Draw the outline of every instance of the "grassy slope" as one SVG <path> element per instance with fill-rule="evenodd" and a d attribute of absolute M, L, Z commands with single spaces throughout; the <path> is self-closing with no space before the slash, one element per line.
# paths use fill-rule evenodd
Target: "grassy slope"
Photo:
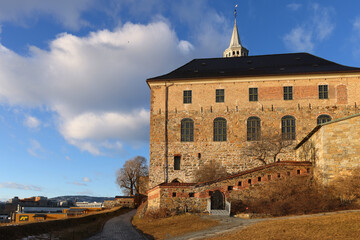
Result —
<path fill-rule="evenodd" d="M 176 216 L 167 218 L 156 219 L 146 218 L 142 218 L 134 217 L 133 222 L 132 222 L 138 229 L 147 234 L 152 235 L 156 239 L 165 239 L 170 237 L 182 235 L 191 232 L 198 231 L 218 225 L 218 222 L 214 220 L 209 220 L 203 219 L 196 215 L 180 215 Z"/>
<path fill-rule="evenodd" d="M 254 239 L 258 240 L 271 239 L 275 240 L 286 239 L 304 239 L 319 240 L 342 239 L 360 239 L 360 212 L 355 212 L 353 213 L 346 213 L 323 216 L 301 217 L 303 218 L 288 219 L 274 220 L 258 223 L 242 230 L 227 234 L 223 234 L 212 238 L 206 238 L 210 240 L 231 240 L 236 239 L 240 240 L 245 239 Z"/>

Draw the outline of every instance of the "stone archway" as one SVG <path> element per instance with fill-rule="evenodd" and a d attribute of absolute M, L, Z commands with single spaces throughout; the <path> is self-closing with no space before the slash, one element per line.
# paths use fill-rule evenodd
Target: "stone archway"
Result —
<path fill-rule="evenodd" d="M 182 181 L 177 178 L 175 179 L 174 179 L 170 182 L 173 183 L 182 183 Z"/>
<path fill-rule="evenodd" d="M 224 195 L 221 191 L 217 190 L 216 191 L 215 190 L 211 196 L 211 209 L 214 210 L 224 210 L 225 208 L 225 200 Z"/>

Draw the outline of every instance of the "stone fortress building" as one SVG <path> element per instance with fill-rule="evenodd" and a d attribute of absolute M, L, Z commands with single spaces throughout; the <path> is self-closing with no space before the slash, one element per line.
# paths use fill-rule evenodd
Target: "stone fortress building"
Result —
<path fill-rule="evenodd" d="M 297 53 L 249 56 L 249 51 L 241 44 L 235 19 L 233 32 L 229 48 L 224 51 L 223 58 L 195 59 L 173 71 L 164 75 L 147 79 L 151 92 L 150 145 L 150 158 L 149 171 L 151 188 L 163 183 L 179 182 L 185 184 L 194 182 L 194 170 L 211 161 L 216 161 L 222 164 L 229 173 L 236 173 L 262 166 L 261 162 L 244 157 L 243 148 L 253 141 L 258 140 L 266 131 L 274 131 L 297 144 L 312 130 L 319 124 L 358 113 L 360 100 L 360 68 L 344 66 L 307 53 Z M 280 162 L 295 160 L 295 151 L 279 157 Z"/>

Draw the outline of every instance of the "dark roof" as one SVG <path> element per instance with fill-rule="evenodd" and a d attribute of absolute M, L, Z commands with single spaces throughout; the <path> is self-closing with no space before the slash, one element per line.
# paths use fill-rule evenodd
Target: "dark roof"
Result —
<path fill-rule="evenodd" d="M 311 73 L 327 73 L 350 72 L 360 72 L 360 68 L 350 67 L 341 65 L 307 53 L 291 53 L 285 54 L 262 55 L 241 57 L 223 58 L 217 58 L 195 59 L 175 70 L 167 74 L 149 79 L 147 81 L 185 79 L 200 78 L 223 77 L 259 76 L 276 75 L 300 74 Z"/>

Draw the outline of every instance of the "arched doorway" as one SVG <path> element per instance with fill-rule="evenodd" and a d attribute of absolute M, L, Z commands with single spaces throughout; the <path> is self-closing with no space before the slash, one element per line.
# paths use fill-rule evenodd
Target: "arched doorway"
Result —
<path fill-rule="evenodd" d="M 211 209 L 214 210 L 224 210 L 225 208 L 224 200 L 224 196 L 223 193 L 218 190 L 215 190 L 211 196 Z"/>
<path fill-rule="evenodd" d="M 177 178 L 173 180 L 172 179 L 171 183 L 181 183 L 182 181 Z"/>

